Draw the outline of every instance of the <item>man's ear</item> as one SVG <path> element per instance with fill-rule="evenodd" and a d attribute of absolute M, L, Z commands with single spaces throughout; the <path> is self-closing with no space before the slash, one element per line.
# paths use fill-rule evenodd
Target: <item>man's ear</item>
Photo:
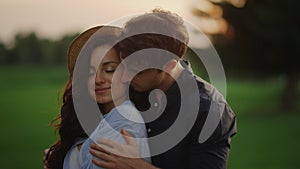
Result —
<path fill-rule="evenodd" d="M 177 64 L 177 60 L 173 59 L 169 61 L 163 66 L 163 70 L 166 72 L 171 73 L 175 68 Z"/>
<path fill-rule="evenodd" d="M 125 55 L 121 50 L 119 53 L 120 59 L 121 61 L 125 59 Z"/>

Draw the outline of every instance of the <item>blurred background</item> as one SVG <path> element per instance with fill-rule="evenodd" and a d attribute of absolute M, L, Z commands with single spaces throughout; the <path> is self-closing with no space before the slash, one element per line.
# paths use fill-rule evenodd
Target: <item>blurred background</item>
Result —
<path fill-rule="evenodd" d="M 149 11 L 155 7 L 159 7 L 177 13 L 196 26 L 208 36 L 219 54 L 225 70 L 227 79 L 227 99 L 238 118 L 238 133 L 233 139 L 228 169 L 294 169 L 300 166 L 299 156 L 300 148 L 300 101 L 299 62 L 295 59 L 299 56 L 300 42 L 299 13 L 300 1 L 294 0 L 197 0 L 125 0 L 112 0 L 108 1 L 100 0 L 75 1 L 67 0 L 39 1 L 35 0 L 0 0 L 0 20 L 1 24 L 0 41 L 0 126 L 1 130 L 0 149 L 0 160 L 1 168 L 12 168 L 35 169 L 42 168 L 43 150 L 53 143 L 57 137 L 49 124 L 58 114 L 64 85 L 68 77 L 66 62 L 67 49 L 73 38 L 86 29 L 95 25 L 103 24 L 127 15 Z M 192 61 L 194 71 L 199 75 L 209 80 L 201 61 L 196 60 L 192 51 L 188 51 L 187 58 Z"/>

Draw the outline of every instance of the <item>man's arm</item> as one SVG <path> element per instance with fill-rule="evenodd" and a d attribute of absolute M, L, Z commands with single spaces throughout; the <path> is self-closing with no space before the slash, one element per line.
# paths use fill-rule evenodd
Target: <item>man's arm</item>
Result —
<path fill-rule="evenodd" d="M 122 129 L 121 132 L 126 142 L 126 144 L 124 144 L 118 143 L 108 139 L 99 139 L 99 144 L 92 144 L 91 147 L 90 152 L 93 156 L 98 157 L 93 159 L 93 163 L 98 166 L 103 167 L 109 169 L 141 169 L 139 168 L 148 169 L 158 169 L 158 168 L 145 161 L 137 155 L 139 155 L 138 145 L 133 138 L 132 140 L 132 136 L 124 129 Z"/>
<path fill-rule="evenodd" d="M 198 140 L 200 131 L 196 131 L 195 133 L 192 133 L 189 146 L 189 151 L 188 153 L 189 159 L 188 161 L 189 169 L 226 169 L 229 155 L 230 145 L 231 139 L 234 134 L 236 134 L 237 129 L 236 128 L 236 118 L 234 114 L 231 110 L 228 105 L 225 105 L 224 111 L 221 119 L 216 129 L 210 138 L 205 142 L 200 144 Z"/>
<path fill-rule="evenodd" d="M 219 142 L 221 143 L 210 144 L 203 146 L 204 145 L 199 145 L 199 143 L 195 143 L 191 144 L 189 151 L 188 168 L 191 169 L 225 169 L 227 168 L 227 164 L 230 146 L 223 142 Z"/>

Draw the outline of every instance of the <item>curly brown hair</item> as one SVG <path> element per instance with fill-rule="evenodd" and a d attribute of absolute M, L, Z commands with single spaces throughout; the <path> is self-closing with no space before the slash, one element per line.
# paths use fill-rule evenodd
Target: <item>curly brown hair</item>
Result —
<path fill-rule="evenodd" d="M 181 17 L 174 13 L 160 9 L 155 9 L 151 11 L 153 12 L 146 13 L 131 19 L 125 24 L 123 31 L 123 37 L 124 39 L 121 43 L 121 47 L 122 58 L 125 58 L 131 54 L 137 51 L 145 49 L 152 48 L 160 49 L 171 52 L 177 56 L 177 59 L 183 57 L 187 49 L 187 45 L 189 40 L 188 32 L 184 24 L 184 21 Z M 156 59 L 166 62 L 169 60 L 166 56 L 160 56 L 156 57 L 152 55 L 149 59 L 152 61 Z"/>
<path fill-rule="evenodd" d="M 69 47 L 68 54 L 68 63 L 69 77 L 68 81 L 65 86 L 62 100 L 62 104 L 59 116 L 53 120 L 51 124 L 55 126 L 55 130 L 59 132 L 59 139 L 50 147 L 48 152 L 45 157 L 44 164 L 50 169 L 62 169 L 65 156 L 74 143 L 78 138 L 87 138 L 88 136 L 82 127 L 77 117 L 74 107 L 72 89 L 73 73 L 76 62 L 85 43 L 91 43 L 92 46 L 96 45 L 100 46 L 101 45 L 110 44 L 113 42 L 109 40 L 109 42 L 102 39 L 112 38 L 116 41 L 117 37 L 121 34 L 121 28 L 110 26 L 96 26 L 85 31 L 75 38 Z M 91 38 L 98 41 L 97 42 L 88 40 Z M 100 28 L 106 31 L 98 31 Z M 93 33 L 96 35 L 92 37 Z M 91 57 L 89 56 L 83 56 L 86 57 Z M 116 46 L 113 47 L 116 48 Z"/>

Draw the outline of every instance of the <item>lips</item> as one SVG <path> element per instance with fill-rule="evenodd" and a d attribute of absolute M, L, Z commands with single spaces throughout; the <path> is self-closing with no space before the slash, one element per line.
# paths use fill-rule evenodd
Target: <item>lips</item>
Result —
<path fill-rule="evenodd" d="M 96 93 L 101 94 L 105 93 L 110 90 L 110 87 L 106 87 L 108 88 L 96 88 L 95 91 Z"/>

